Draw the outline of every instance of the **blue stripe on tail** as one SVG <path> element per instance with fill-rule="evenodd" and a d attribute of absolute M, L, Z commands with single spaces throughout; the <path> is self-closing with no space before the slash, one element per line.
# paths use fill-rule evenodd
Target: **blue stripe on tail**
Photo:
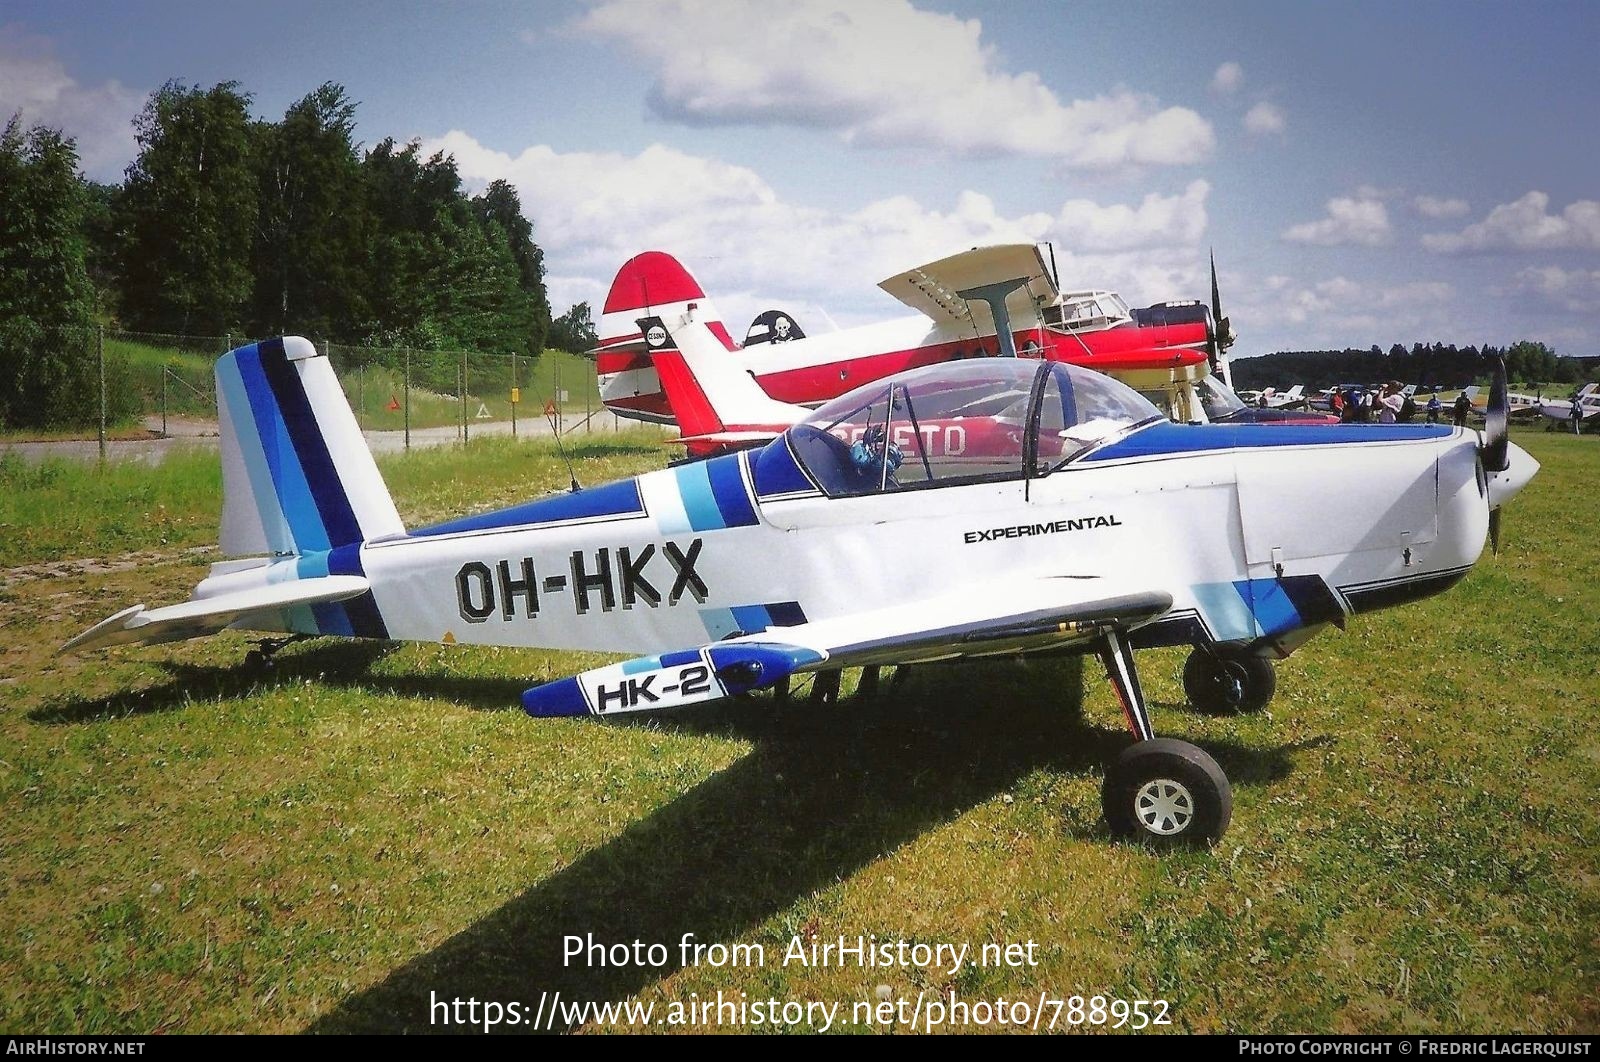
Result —
<path fill-rule="evenodd" d="M 235 360 L 251 410 L 256 434 L 260 442 L 277 501 L 287 521 L 297 552 L 328 550 L 330 541 L 290 431 L 265 373 L 257 345 L 234 351 Z"/>
<path fill-rule="evenodd" d="M 346 494 L 298 373 L 288 360 L 281 339 L 273 339 L 257 344 L 258 357 L 306 479 L 330 545 L 343 545 L 363 540 L 360 527 Z"/>

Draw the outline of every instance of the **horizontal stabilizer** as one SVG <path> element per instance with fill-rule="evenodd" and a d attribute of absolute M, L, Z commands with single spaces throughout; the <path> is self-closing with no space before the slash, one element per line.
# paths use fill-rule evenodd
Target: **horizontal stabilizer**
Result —
<path fill-rule="evenodd" d="M 87 630 L 60 647 L 60 653 L 128 643 L 157 643 L 175 641 L 217 633 L 245 616 L 293 607 L 340 601 L 359 596 L 369 589 L 369 581 L 363 576 L 339 575 L 287 581 L 194 600 L 148 611 L 142 604 L 130 607 Z"/>
<path fill-rule="evenodd" d="M 536 717 L 607 715 L 663 709 L 711 701 L 771 685 L 798 671 L 812 668 L 826 659 L 823 653 L 795 646 L 769 642 L 732 642 L 632 660 L 589 671 L 580 675 L 531 688 L 521 696 L 525 711 Z"/>
<path fill-rule="evenodd" d="M 665 445 L 711 444 L 721 447 L 745 447 L 770 442 L 782 433 L 775 430 L 740 430 L 716 432 L 698 435 L 682 436 L 665 440 Z"/>

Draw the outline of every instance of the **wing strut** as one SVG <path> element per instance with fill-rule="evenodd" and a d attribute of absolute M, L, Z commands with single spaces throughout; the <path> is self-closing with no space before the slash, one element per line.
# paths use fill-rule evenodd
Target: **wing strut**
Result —
<path fill-rule="evenodd" d="M 975 287 L 956 292 L 960 297 L 967 300 L 977 299 L 988 304 L 995 325 L 1001 356 L 1016 358 L 1017 353 L 1010 323 L 1010 317 L 1006 302 L 1007 297 L 1018 288 L 1028 283 L 1027 276 Z"/>

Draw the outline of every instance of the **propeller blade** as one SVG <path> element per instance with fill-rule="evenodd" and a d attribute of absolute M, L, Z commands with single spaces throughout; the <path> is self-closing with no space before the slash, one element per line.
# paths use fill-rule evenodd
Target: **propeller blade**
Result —
<path fill-rule="evenodd" d="M 1213 250 L 1210 254 L 1210 264 L 1212 307 L 1212 334 L 1207 346 L 1208 359 L 1210 371 L 1215 375 L 1219 369 L 1219 356 L 1223 346 L 1222 337 L 1224 325 L 1220 308 L 1220 298 Z"/>
<path fill-rule="evenodd" d="M 1501 537 L 1501 519 L 1502 509 L 1497 507 L 1490 510 L 1488 528 L 1492 551 L 1495 556 L 1499 554 Z"/>
<path fill-rule="evenodd" d="M 1496 357 L 1495 370 L 1486 409 L 1486 424 L 1481 452 L 1485 470 L 1490 473 L 1504 472 L 1509 466 L 1509 440 L 1508 436 L 1509 408 L 1507 374 L 1504 359 Z"/>

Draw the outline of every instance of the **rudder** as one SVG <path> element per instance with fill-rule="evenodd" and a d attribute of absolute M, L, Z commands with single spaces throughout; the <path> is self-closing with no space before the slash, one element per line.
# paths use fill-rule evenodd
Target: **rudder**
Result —
<path fill-rule="evenodd" d="M 224 496 L 221 549 L 225 555 L 301 555 L 404 534 L 404 527 L 331 365 L 304 337 L 290 336 L 237 348 L 218 359 L 215 371 L 221 438 Z"/>

